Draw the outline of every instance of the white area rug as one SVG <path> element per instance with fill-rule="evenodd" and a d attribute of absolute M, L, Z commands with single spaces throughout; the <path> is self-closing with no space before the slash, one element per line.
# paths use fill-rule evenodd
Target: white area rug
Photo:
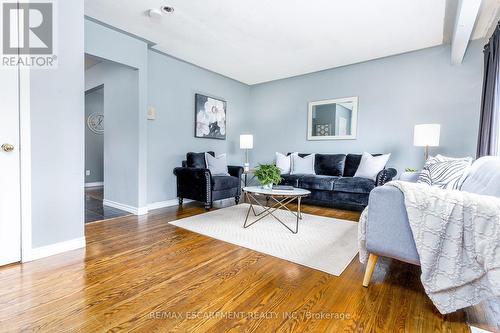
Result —
<path fill-rule="evenodd" d="M 249 204 L 242 204 L 171 222 L 170 224 L 204 235 L 296 263 L 334 275 L 339 276 L 352 260 L 358 252 L 357 237 L 357 223 L 345 220 L 323 217 L 303 213 L 303 219 L 299 221 L 298 234 L 293 234 L 270 215 L 244 230 L 243 225 Z M 275 213 L 289 226 L 293 229 L 295 228 L 295 218 L 288 212 L 281 210 Z M 254 220 L 255 216 L 251 213 L 249 222 Z M 260 212 L 261 208 L 256 206 L 256 211 Z"/>

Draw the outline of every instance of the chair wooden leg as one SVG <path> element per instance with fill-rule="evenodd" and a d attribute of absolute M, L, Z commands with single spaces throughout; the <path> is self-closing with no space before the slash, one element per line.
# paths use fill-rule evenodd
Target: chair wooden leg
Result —
<path fill-rule="evenodd" d="M 363 285 L 364 287 L 368 287 L 378 259 L 378 256 L 373 254 L 370 254 L 365 272 L 363 281 Z"/>

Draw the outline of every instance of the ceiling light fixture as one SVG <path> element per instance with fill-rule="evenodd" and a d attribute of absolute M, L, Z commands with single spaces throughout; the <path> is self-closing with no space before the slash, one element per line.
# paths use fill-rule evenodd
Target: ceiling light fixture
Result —
<path fill-rule="evenodd" d="M 163 12 L 158 9 L 150 9 L 148 12 L 149 17 L 156 19 L 157 19 L 161 18 L 163 14 L 161 13 Z"/>

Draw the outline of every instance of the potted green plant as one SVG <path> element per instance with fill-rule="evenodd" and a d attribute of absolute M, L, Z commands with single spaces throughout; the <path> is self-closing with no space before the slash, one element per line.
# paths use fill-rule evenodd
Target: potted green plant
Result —
<path fill-rule="evenodd" d="M 281 180 L 281 173 L 279 168 L 274 165 L 270 164 L 260 164 L 254 174 L 264 189 L 272 189 L 273 184 L 279 184 Z"/>

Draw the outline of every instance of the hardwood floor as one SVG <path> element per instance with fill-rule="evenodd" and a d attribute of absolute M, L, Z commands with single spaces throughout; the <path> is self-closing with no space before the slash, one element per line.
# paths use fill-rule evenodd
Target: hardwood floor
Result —
<path fill-rule="evenodd" d="M 85 332 L 118 331 L 149 332 L 222 332 L 226 331 L 285 332 L 469 332 L 466 319 L 489 330 L 499 330 L 500 312 L 497 301 L 446 316 L 440 315 L 425 294 L 419 281 L 418 267 L 383 258 L 378 261 L 369 289 L 361 286 L 364 269 L 356 257 L 339 278 L 331 275 L 171 226 L 168 221 L 203 213 L 201 204 L 191 203 L 180 209 L 176 207 L 153 211 L 145 217 L 128 216 L 86 225 L 87 248 L 20 265 L 16 264 L 0 268 L 0 331 Z M 303 212 L 352 220 L 357 220 L 360 214 L 305 205 Z"/>
<path fill-rule="evenodd" d="M 131 214 L 125 211 L 103 205 L 103 201 L 104 191 L 103 187 L 92 187 L 85 189 L 85 222 L 87 223 L 109 219 L 117 217 L 121 217 L 126 216 Z"/>

